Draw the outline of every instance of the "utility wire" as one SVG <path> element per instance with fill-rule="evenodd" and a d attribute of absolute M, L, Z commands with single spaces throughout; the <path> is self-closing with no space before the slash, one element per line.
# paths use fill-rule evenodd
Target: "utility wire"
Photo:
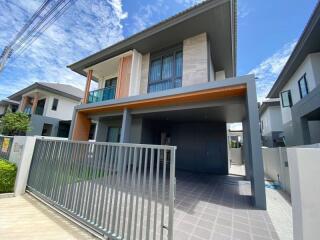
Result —
<path fill-rule="evenodd" d="M 22 55 L 29 47 L 32 43 L 40 37 L 47 29 L 49 27 L 62 15 L 63 15 L 66 10 L 73 4 L 71 3 L 75 1 L 73 0 L 68 0 L 68 2 L 56 13 L 55 13 L 53 17 L 39 29 L 37 33 L 33 34 L 35 35 L 33 36 L 26 41 L 25 42 L 23 46 L 22 44 L 18 51 L 16 51 L 15 55 L 15 59 Z"/>
<path fill-rule="evenodd" d="M 0 71 L 2 70 L 9 59 L 13 54 L 14 58 L 11 58 L 12 61 L 22 55 L 30 46 L 36 40 L 42 35 L 45 30 L 49 27 L 60 17 L 65 13 L 65 11 L 77 0 L 60 0 L 56 1 L 52 0 L 45 0 L 32 16 L 25 24 L 21 30 L 17 34 L 13 40 L 6 46 L 4 50 L 0 56 Z"/>

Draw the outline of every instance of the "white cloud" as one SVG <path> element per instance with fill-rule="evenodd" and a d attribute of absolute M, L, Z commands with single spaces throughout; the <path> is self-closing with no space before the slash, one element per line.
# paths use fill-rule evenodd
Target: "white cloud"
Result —
<path fill-rule="evenodd" d="M 249 74 L 254 74 L 257 78 L 256 82 L 257 88 L 258 100 L 261 101 L 265 98 L 267 94 L 270 90 L 274 82 L 277 78 L 287 61 L 297 42 L 296 40 L 288 43 L 284 45 L 281 49 L 276 52 L 271 56 L 264 60 L 256 67 L 249 72 Z"/>
<path fill-rule="evenodd" d="M 205 0 L 177 0 L 175 1 L 179 4 L 184 4 L 186 6 L 192 6 L 196 4 L 198 4 L 204 1 Z"/>
<path fill-rule="evenodd" d="M 85 78 L 69 70 L 66 66 L 116 42 L 124 38 L 122 22 L 128 15 L 123 9 L 121 0 L 108 0 L 110 1 L 98 0 L 89 1 L 83 0 L 78 0 L 69 10 L 42 35 L 31 46 L 25 53 L 15 60 L 10 62 L 0 75 L 0 98 L 10 95 L 19 90 L 36 81 L 41 81 L 65 83 L 84 89 Z M 25 1 L 19 0 L 19 2 L 13 1 L 0 2 L 0 8 L 4 10 L 0 12 L 0 50 L 6 45 L 22 27 L 24 23 L 41 4 L 38 0 L 28 1 L 29 7 L 26 6 Z"/>
<path fill-rule="evenodd" d="M 168 8 L 168 6 L 164 4 L 164 0 L 157 0 L 152 2 L 152 4 L 149 4 L 140 6 L 136 14 L 133 15 L 133 26 L 131 32 L 133 34 L 139 32 L 156 23 L 155 19 L 160 16 L 161 12 Z M 159 9 L 163 9 L 160 12 Z"/>
<path fill-rule="evenodd" d="M 242 19 L 248 16 L 252 11 L 252 9 L 250 8 L 248 3 L 244 0 L 240 1 L 239 1 L 237 6 L 237 10 L 238 18 Z"/>

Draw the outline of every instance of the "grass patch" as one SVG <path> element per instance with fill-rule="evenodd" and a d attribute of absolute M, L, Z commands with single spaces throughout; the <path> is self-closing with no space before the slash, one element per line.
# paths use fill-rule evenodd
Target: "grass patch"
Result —
<path fill-rule="evenodd" d="M 5 160 L 0 158 L 0 193 L 6 193 L 13 192 L 14 190 L 14 186 L 16 177 L 17 169 L 16 165 Z"/>

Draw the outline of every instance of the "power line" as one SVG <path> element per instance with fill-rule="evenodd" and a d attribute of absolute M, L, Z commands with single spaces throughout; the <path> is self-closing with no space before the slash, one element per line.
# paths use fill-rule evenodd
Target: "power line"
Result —
<path fill-rule="evenodd" d="M 50 26 L 60 17 L 65 13 L 65 11 L 77 0 L 45 0 L 32 16 L 25 24 L 21 30 L 17 34 L 14 38 L 4 49 L 0 57 L 0 72 L 8 61 L 11 56 L 14 55 L 13 60 L 17 58 L 23 54 L 30 46 L 37 39 L 41 36 L 46 29 Z"/>

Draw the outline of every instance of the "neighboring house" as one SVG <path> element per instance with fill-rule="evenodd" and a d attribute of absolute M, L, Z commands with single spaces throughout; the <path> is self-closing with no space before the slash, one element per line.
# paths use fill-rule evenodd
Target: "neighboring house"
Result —
<path fill-rule="evenodd" d="M 69 66 L 74 71 L 87 77 L 84 102 L 75 108 L 71 129 L 71 139 L 88 141 L 92 122 L 96 123 L 95 141 L 140 143 L 145 144 L 168 144 L 177 146 L 176 167 L 181 170 L 219 174 L 228 174 L 228 151 L 226 123 L 243 122 L 247 177 L 251 180 L 255 206 L 265 209 L 265 196 L 259 127 L 259 120 L 256 95 L 255 80 L 253 75 L 236 77 L 236 18 L 237 14 L 234 0 L 206 1 L 101 51 Z M 98 82 L 99 89 L 89 92 L 91 81 Z"/>
<path fill-rule="evenodd" d="M 280 103 L 280 99 L 268 99 L 264 101 L 263 101 L 259 109 L 260 121 L 260 125 L 262 140 L 262 145 L 268 147 L 277 147 L 284 146 L 283 139 L 283 129 L 281 111 Z"/>
<path fill-rule="evenodd" d="M 0 101 L 0 117 L 2 117 L 4 115 L 8 112 L 13 112 L 13 113 L 17 111 L 18 110 L 19 102 L 8 99 L 4 99 Z"/>
<path fill-rule="evenodd" d="M 284 128 L 285 144 L 288 146 L 311 144 L 320 142 L 320 26 L 320 4 L 319 2 L 311 17 L 290 57 L 268 95 L 267 98 L 281 98 L 281 105 L 282 119 Z"/>
<path fill-rule="evenodd" d="M 30 115 L 30 131 L 27 132 L 27 135 L 57 136 L 60 137 L 68 137 L 74 107 L 79 104 L 84 95 L 83 91 L 70 85 L 54 83 L 37 82 L 19 91 L 8 97 L 11 100 L 19 102 L 19 111 L 24 112 Z"/>

